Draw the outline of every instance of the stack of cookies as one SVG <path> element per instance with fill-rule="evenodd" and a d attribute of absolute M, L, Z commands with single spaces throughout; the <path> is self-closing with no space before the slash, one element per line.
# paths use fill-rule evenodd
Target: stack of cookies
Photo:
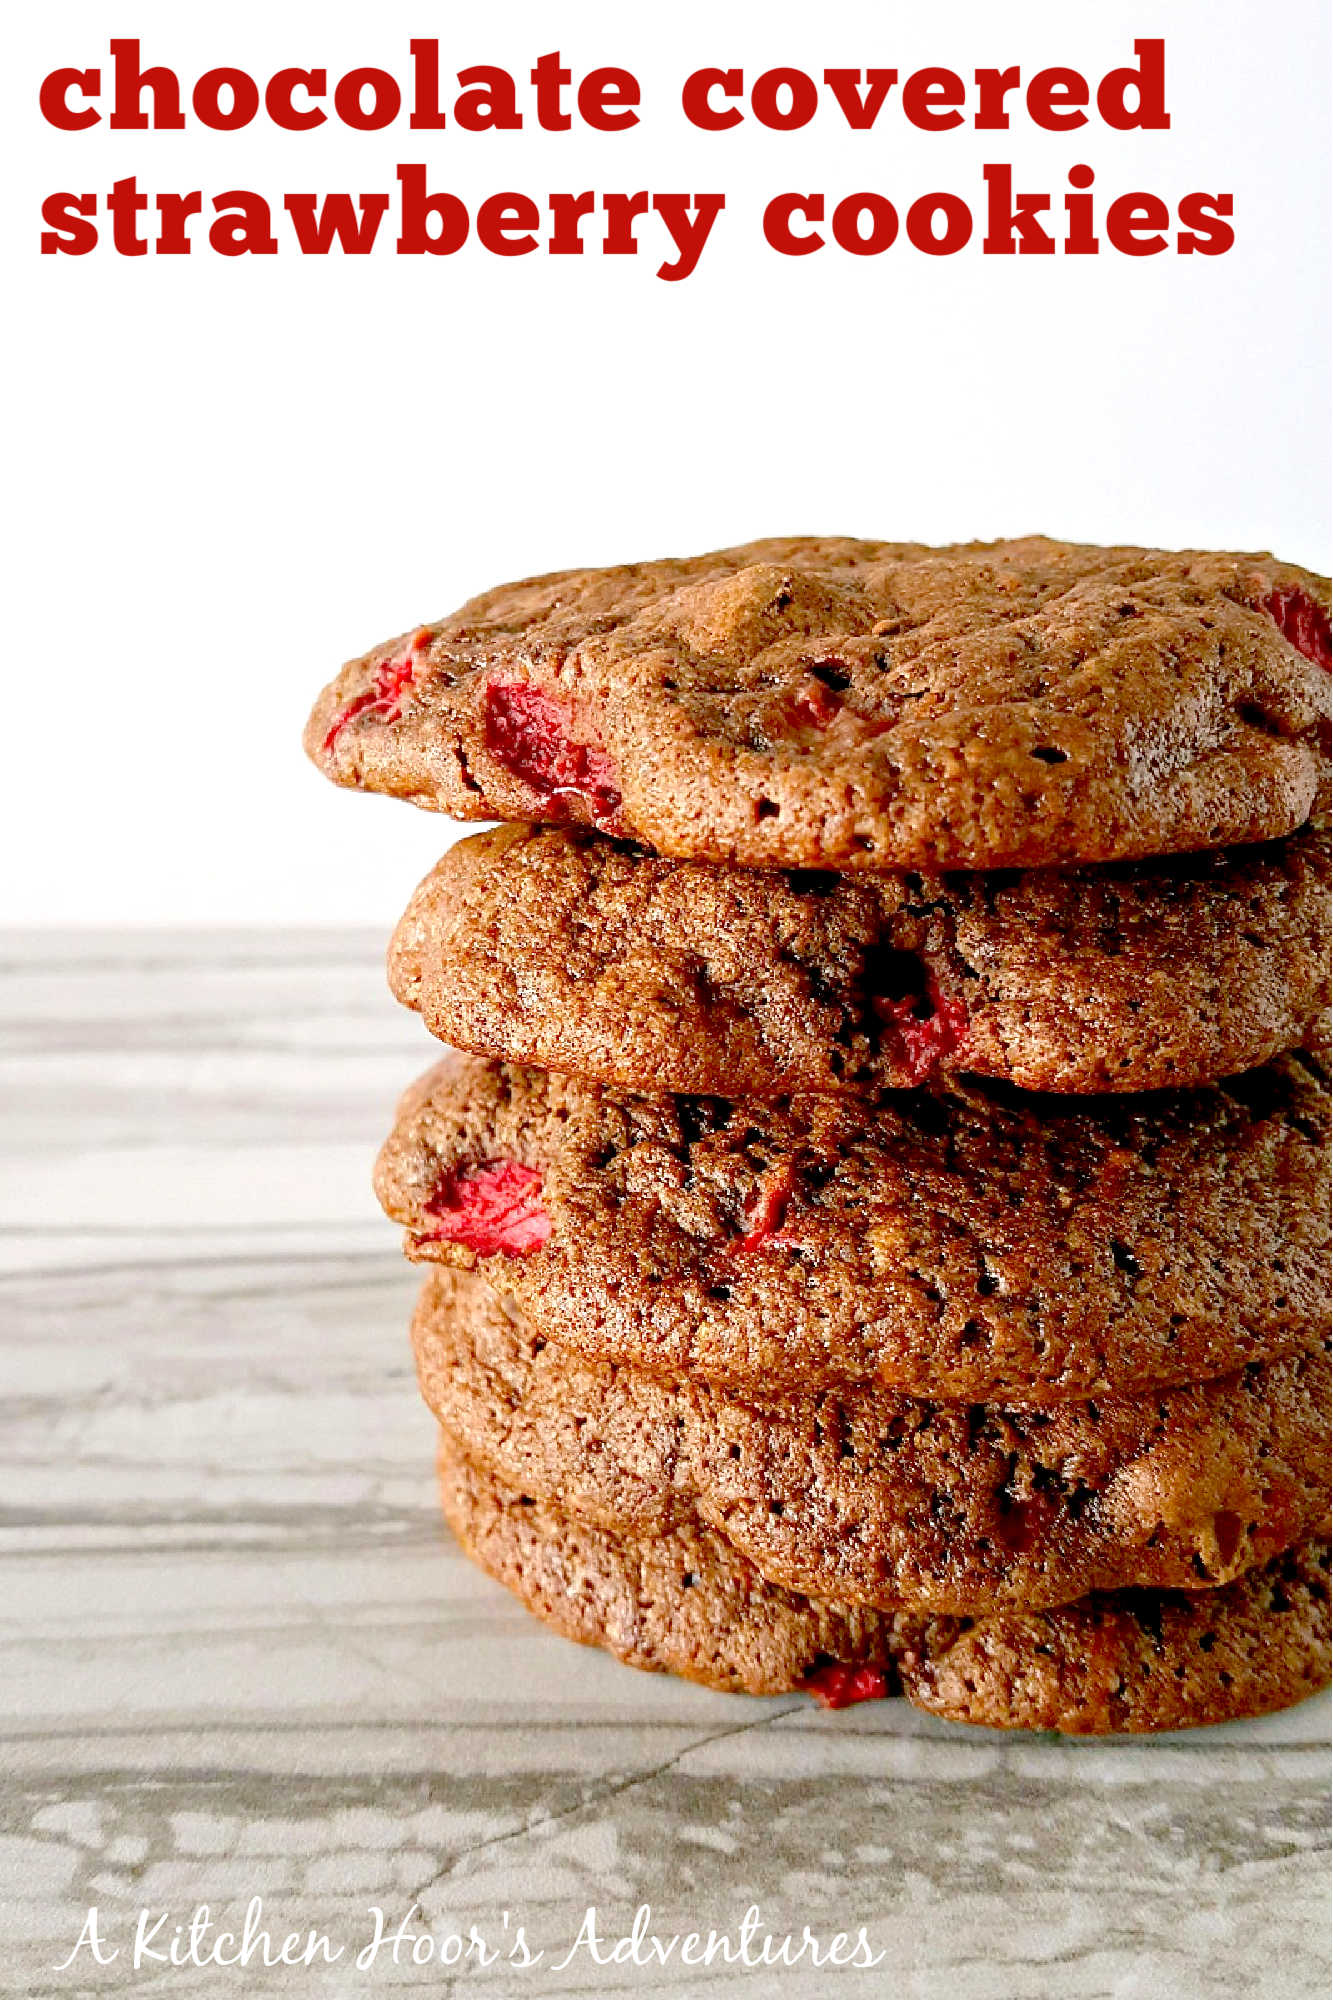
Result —
<path fill-rule="evenodd" d="M 1295 1702 L 1328 1678 L 1328 582 L 1267 557 L 1075 547 L 1038 539 L 946 549 L 795 539 L 505 586 L 349 665 L 317 702 L 306 744 L 331 779 L 500 826 L 456 844 L 414 895 L 389 954 L 393 991 L 457 1050 L 408 1092 L 376 1171 L 379 1197 L 428 1273 L 412 1329 L 422 1389 L 440 1424 L 443 1504 L 463 1547 L 556 1629 L 642 1666 L 756 1694 L 806 1689 L 830 1706 L 896 1693 L 955 1720 L 1084 1732 L 1171 1728 L 1260 1713 Z"/>

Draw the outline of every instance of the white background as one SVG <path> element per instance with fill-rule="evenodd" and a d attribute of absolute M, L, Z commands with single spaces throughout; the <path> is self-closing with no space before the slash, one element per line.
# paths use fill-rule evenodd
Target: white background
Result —
<path fill-rule="evenodd" d="M 1176 0 L 1074 7 L 1065 0 L 761 4 L 427 6 L 420 0 L 344 3 L 49 0 L 7 16 L 3 84 L 9 390 L 4 883 L 0 919 L 36 922 L 390 922 L 451 829 L 403 805 L 334 792 L 303 762 L 298 738 L 309 700 L 342 659 L 505 578 L 548 568 L 683 553 L 767 533 L 815 532 L 942 540 L 1042 530 L 1065 538 L 1264 548 L 1323 569 L 1328 545 L 1327 10 L 1323 0 Z M 52 133 L 37 115 L 38 81 L 55 65 L 104 65 L 108 35 L 132 35 L 189 81 L 209 67 L 381 66 L 406 79 L 411 35 L 439 35 L 445 72 L 490 61 L 520 73 L 555 45 L 575 72 L 615 62 L 641 77 L 643 123 L 628 135 L 513 133 L 314 132 Z M 1234 191 L 1238 244 L 1224 258 L 1066 259 L 924 258 L 901 243 L 883 258 L 782 259 L 764 246 L 758 222 L 768 196 L 787 188 L 979 197 L 983 161 L 1013 161 L 1018 185 L 1063 195 L 1067 167 L 1086 160 L 1103 199 L 1133 189 Z M 804 132 L 700 134 L 680 114 L 679 84 L 699 65 L 894 66 L 1071 65 L 1095 76 L 1131 58 L 1134 35 L 1166 35 L 1170 133 L 1046 135 L 1017 118 L 1009 134 L 920 134 L 891 111 L 873 133 L 850 134 L 830 104 Z M 653 256 L 394 258 L 392 210 L 372 259 L 297 257 L 279 211 L 286 190 L 392 190 L 398 161 L 427 160 L 432 184 L 475 202 L 499 190 L 725 190 L 728 204 L 693 278 L 661 283 Z M 253 187 L 272 199 L 285 249 L 275 259 L 39 257 L 40 201 L 51 189 L 104 190 L 131 172 L 144 190 Z"/>

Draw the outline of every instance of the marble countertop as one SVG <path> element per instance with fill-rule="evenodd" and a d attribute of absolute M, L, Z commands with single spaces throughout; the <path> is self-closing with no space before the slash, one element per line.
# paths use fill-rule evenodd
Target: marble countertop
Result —
<path fill-rule="evenodd" d="M 749 1702 L 638 1674 L 547 1635 L 448 1545 L 433 1502 L 431 1425 L 414 1392 L 405 1330 L 414 1284 L 368 1191 L 369 1164 L 396 1096 L 434 1046 L 385 992 L 379 940 L 362 933 L 10 935 L 0 950 L 0 1340 L 4 1359 L 0 1522 L 0 1711 L 5 1779 L 0 1830 L 0 1994 L 360 1994 L 415 1987 L 480 1995 L 912 1996 L 912 2000 L 1327 1994 L 1328 1988 L 1328 1703 L 1262 1722 L 1140 1743 L 1009 1738 L 938 1724 L 894 1703 L 827 1717 L 802 1698 Z M 208 1962 L 217 1929 L 188 1931 L 203 1904 L 213 1925 L 237 1928 L 250 1901 L 273 1946 L 316 1933 L 316 1961 L 266 1967 L 257 1935 L 246 1967 Z M 750 1960 L 772 1939 L 866 1934 L 875 1968 L 744 1963 L 741 1930 L 751 1905 Z M 721 1938 L 708 1965 L 643 1962 L 681 1935 L 715 1930 Z M 369 1957 L 378 1906 L 390 1936 L 416 1907 L 395 1958 L 388 1938 Z M 497 1962 L 447 1962 L 473 1929 Z M 611 1955 L 646 1904 L 642 1942 Z"/>

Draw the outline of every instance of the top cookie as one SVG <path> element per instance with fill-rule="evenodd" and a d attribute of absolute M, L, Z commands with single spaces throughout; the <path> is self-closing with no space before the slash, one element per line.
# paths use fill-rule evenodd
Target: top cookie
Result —
<path fill-rule="evenodd" d="M 1291 832 L 1310 815 L 1327 768 L 1330 644 L 1328 581 L 1267 556 L 1086 547 L 1037 538 L 939 549 L 839 539 L 770 539 L 695 558 L 558 574 L 501 587 L 349 664 L 317 700 L 305 747 L 330 778 L 467 818 L 582 823 L 641 841 L 664 855 L 761 867 L 865 868 L 1030 866 L 1125 859 L 1261 840 Z"/>

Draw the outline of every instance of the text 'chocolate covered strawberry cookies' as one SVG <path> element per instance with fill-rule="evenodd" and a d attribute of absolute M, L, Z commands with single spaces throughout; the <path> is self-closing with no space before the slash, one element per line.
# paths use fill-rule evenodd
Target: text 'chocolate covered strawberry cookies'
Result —
<path fill-rule="evenodd" d="M 1038 539 L 945 547 L 797 538 L 505 585 L 351 663 L 316 703 L 306 748 L 334 781 L 501 826 L 458 842 L 418 888 L 391 942 L 390 987 L 454 1051 L 406 1092 L 374 1174 L 379 1199 L 427 1276 L 411 1333 L 422 1395 L 438 1425 L 442 1505 L 463 1549 L 555 1631 L 634 1664 L 737 1693 L 803 1695 L 830 1709 L 903 1697 L 951 1721 L 1085 1733 L 1182 1728 L 1257 1715 L 1301 1700 L 1329 1678 L 1329 583 L 1270 556 L 1083 547 Z"/>
<path fill-rule="evenodd" d="M 1267 557 L 1092 548 L 1034 539 L 950 548 L 800 538 L 756 543 L 692 559 L 567 572 L 501 587 L 349 664 L 319 699 L 307 730 L 307 749 L 332 779 L 468 818 L 581 824 L 640 841 L 663 855 L 760 867 L 834 869 L 1040 866 L 1157 856 L 1290 834 L 1314 807 L 1325 765 L 1329 711 L 1329 595 L 1327 581 Z"/>

